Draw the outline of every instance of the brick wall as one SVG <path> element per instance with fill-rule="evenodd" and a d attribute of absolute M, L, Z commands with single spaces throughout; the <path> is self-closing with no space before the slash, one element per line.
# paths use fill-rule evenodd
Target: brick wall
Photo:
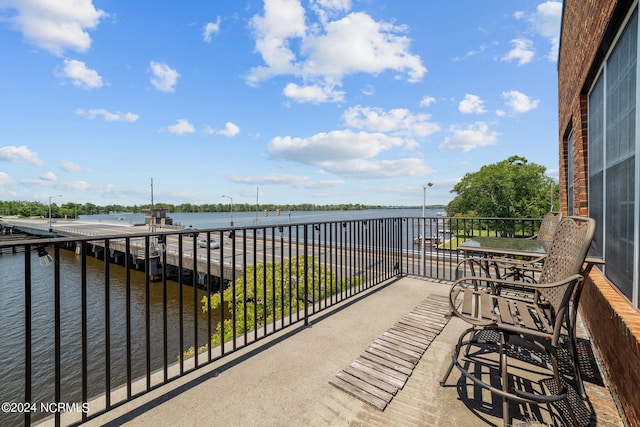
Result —
<path fill-rule="evenodd" d="M 574 214 L 588 215 L 588 177 L 587 173 L 588 139 L 588 93 L 612 40 L 633 2 L 629 0 L 564 0 L 563 21 L 558 69 L 560 200 L 560 210 L 567 213 L 567 174 L 568 156 L 572 156 L 574 167 Z M 580 305 L 583 318 L 595 345 L 602 357 L 605 370 L 613 393 L 619 403 L 623 415 L 631 426 L 640 427 L 640 315 L 606 280 L 598 271 L 594 271 L 585 286 Z M 569 153 L 567 141 L 573 131 L 573 150 Z"/>
<path fill-rule="evenodd" d="M 560 210 L 567 213 L 567 179 L 566 168 L 569 154 L 573 157 L 574 171 L 574 214 L 587 215 L 587 180 L 587 93 L 597 68 L 588 64 L 593 64 L 597 57 L 602 39 L 615 7 L 619 2 L 608 0 L 565 0 L 560 52 L 558 64 L 558 83 L 560 150 L 559 148 L 560 182 Z M 567 153 L 567 138 L 573 130 L 574 148 L 572 153 Z"/>
<path fill-rule="evenodd" d="M 618 402 L 623 415 L 630 426 L 640 426 L 640 316 L 618 292 L 614 289 L 598 271 L 593 271 L 585 287 L 580 302 L 580 309 L 584 322 L 589 330 L 593 341 L 602 359 L 613 394 Z"/>

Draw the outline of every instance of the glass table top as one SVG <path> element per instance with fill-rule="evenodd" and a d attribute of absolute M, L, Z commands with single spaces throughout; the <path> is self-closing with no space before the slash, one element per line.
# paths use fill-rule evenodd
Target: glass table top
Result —
<path fill-rule="evenodd" d="M 474 252 L 497 253 L 511 255 L 542 255 L 546 253 L 549 243 L 534 239 L 532 240 L 521 238 L 510 238 L 483 236 L 478 236 L 461 244 L 458 248 L 466 252 Z"/>

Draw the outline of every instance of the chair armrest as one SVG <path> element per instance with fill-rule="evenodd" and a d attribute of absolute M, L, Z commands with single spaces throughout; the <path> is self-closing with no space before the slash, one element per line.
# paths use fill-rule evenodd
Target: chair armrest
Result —
<path fill-rule="evenodd" d="M 583 279 L 583 276 L 579 274 L 574 274 L 561 281 L 559 281 L 548 283 L 524 283 L 516 280 L 512 280 L 496 278 L 490 278 L 479 276 L 467 276 L 456 280 L 452 286 L 452 289 L 466 281 L 467 282 L 473 282 L 474 286 L 480 283 L 486 282 L 485 288 L 492 288 L 498 285 L 505 285 L 517 287 L 522 287 L 536 289 L 540 289 L 551 288 L 564 285 L 572 281 L 578 281 Z"/>

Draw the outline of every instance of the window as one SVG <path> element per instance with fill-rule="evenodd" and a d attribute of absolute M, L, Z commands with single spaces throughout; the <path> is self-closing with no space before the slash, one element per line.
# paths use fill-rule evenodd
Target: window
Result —
<path fill-rule="evenodd" d="M 637 98 L 636 94 L 638 30 L 636 10 L 630 18 L 602 65 L 602 69 L 589 94 L 588 119 L 589 215 L 597 221 L 598 227 L 594 240 L 595 250 L 606 259 L 605 274 L 624 295 L 638 306 L 638 278 L 634 276 L 639 264 L 637 250 L 639 242 L 635 230 L 640 227 L 638 213 L 635 206 L 640 185 L 636 177 L 637 152 L 639 145 L 636 135 Z"/>
<path fill-rule="evenodd" d="M 573 144 L 573 131 L 570 132 L 567 142 L 567 180 L 568 184 L 567 193 L 567 203 L 568 215 L 574 215 L 574 179 Z"/>

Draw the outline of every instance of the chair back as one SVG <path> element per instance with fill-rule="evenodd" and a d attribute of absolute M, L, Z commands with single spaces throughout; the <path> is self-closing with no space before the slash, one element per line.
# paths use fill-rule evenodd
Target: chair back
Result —
<path fill-rule="evenodd" d="M 552 241 L 555 234 L 557 228 L 563 216 L 561 212 L 555 212 L 551 211 L 546 214 L 543 218 L 539 229 L 536 238 L 541 241 Z"/>
<path fill-rule="evenodd" d="M 585 217 L 570 216 L 562 219 L 559 224 L 544 262 L 538 283 L 545 284 L 563 281 L 572 276 L 579 274 L 591 244 L 595 230 L 595 220 Z M 565 285 L 549 288 L 539 288 L 540 295 L 549 301 L 557 315 L 562 307 L 566 307 L 576 281 L 569 281 Z"/>

